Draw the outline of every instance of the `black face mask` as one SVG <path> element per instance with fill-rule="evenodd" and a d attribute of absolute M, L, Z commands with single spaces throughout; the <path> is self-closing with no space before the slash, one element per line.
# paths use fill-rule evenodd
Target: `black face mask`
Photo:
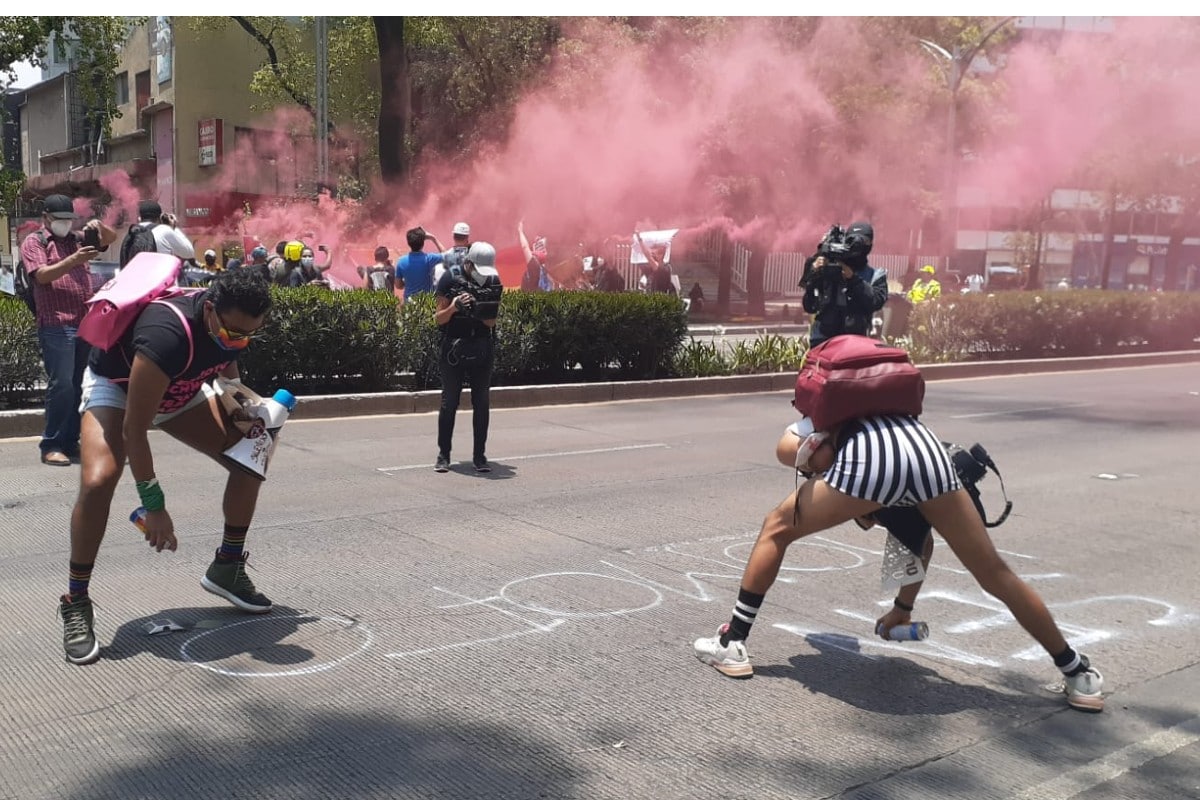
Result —
<path fill-rule="evenodd" d="M 215 257 L 210 257 L 206 256 L 204 259 L 206 265 L 211 266 L 215 265 L 216 260 Z"/>

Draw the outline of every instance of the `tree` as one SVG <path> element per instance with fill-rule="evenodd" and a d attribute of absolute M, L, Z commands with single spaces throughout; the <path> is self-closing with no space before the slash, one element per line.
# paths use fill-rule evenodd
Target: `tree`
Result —
<path fill-rule="evenodd" d="M 410 105 L 408 52 L 404 44 L 405 17 L 372 17 L 379 54 L 380 88 L 378 135 L 380 173 L 384 182 L 396 182 L 405 176 L 407 163 L 405 156 L 405 134 Z"/>
<path fill-rule="evenodd" d="M 473 153 L 481 143 L 503 136 L 517 93 L 543 63 L 558 36 L 558 26 L 547 18 L 497 17 L 329 17 L 329 95 L 331 119 L 339 121 L 332 134 L 338 138 L 342 124 L 352 129 L 345 133 L 370 144 L 366 160 L 377 163 L 384 183 L 395 183 L 410 177 L 418 156 L 426 150 L 458 158 Z M 276 16 L 192 19 L 191 24 L 211 28 L 236 23 L 262 48 L 265 62 L 253 79 L 250 87 L 264 98 L 264 108 L 295 103 L 314 117 L 315 69 L 312 17 L 303 17 L 297 25 Z M 499 124 L 474 125 L 483 114 L 497 115 Z"/>
<path fill-rule="evenodd" d="M 87 122 L 93 138 L 110 132 L 111 120 L 119 115 L 112 89 L 120 49 L 136 21 L 130 18 L 108 16 L 34 17 L 0 16 L 0 95 L 16 80 L 15 64 L 25 61 L 39 67 L 44 63 L 51 43 L 66 47 L 69 43 L 73 47 L 77 87 L 88 114 Z M 0 165 L 0 209 L 11 211 L 24 186 L 24 174 Z M 0 123 L 7 110 L 0 105 Z"/>

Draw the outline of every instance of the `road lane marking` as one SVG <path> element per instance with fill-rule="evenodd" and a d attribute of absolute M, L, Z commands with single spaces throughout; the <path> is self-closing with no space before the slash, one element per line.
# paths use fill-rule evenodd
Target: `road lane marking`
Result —
<path fill-rule="evenodd" d="M 1195 732 L 1197 717 L 1188 720 L 1084 765 L 1014 796 L 1013 800 L 1068 800 L 1100 785 L 1113 780 L 1155 759 L 1163 757 L 1200 740 L 1200 733 Z"/>
<path fill-rule="evenodd" d="M 651 443 L 574 451 L 554 452 L 497 458 L 489 459 L 495 463 L 502 464 L 515 461 L 565 456 L 586 455 L 658 448 L 669 448 L 667 443 Z M 428 462 L 419 464 L 375 468 L 379 471 L 387 473 L 415 469 L 432 469 Z"/>

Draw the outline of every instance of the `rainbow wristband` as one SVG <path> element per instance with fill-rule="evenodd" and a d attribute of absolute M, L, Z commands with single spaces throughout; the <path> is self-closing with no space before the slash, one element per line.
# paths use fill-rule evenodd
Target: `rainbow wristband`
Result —
<path fill-rule="evenodd" d="M 142 504 L 147 512 L 158 511 L 165 509 L 165 497 L 156 477 L 146 481 L 140 481 L 136 483 L 136 489 Z"/>

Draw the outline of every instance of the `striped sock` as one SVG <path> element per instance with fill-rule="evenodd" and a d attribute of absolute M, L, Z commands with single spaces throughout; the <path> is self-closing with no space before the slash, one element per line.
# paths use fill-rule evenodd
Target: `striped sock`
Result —
<path fill-rule="evenodd" d="M 1054 657 L 1055 664 L 1065 676 L 1073 676 L 1089 669 L 1090 664 L 1086 656 L 1077 653 L 1069 644 L 1066 649 L 1061 653 Z"/>
<path fill-rule="evenodd" d="M 94 567 L 94 563 L 82 564 L 71 561 L 69 564 L 69 586 L 68 593 L 73 598 L 83 597 L 88 595 L 89 584 L 92 572 Z"/>
<path fill-rule="evenodd" d="M 739 593 L 728 628 L 720 637 L 722 646 L 727 646 L 730 640 L 743 641 L 747 639 L 765 595 L 753 593 L 741 587 Z"/>
<path fill-rule="evenodd" d="M 241 558 L 249 526 L 238 527 L 226 524 L 224 528 L 223 539 L 217 554 L 217 558 L 222 561 L 232 561 Z"/>

